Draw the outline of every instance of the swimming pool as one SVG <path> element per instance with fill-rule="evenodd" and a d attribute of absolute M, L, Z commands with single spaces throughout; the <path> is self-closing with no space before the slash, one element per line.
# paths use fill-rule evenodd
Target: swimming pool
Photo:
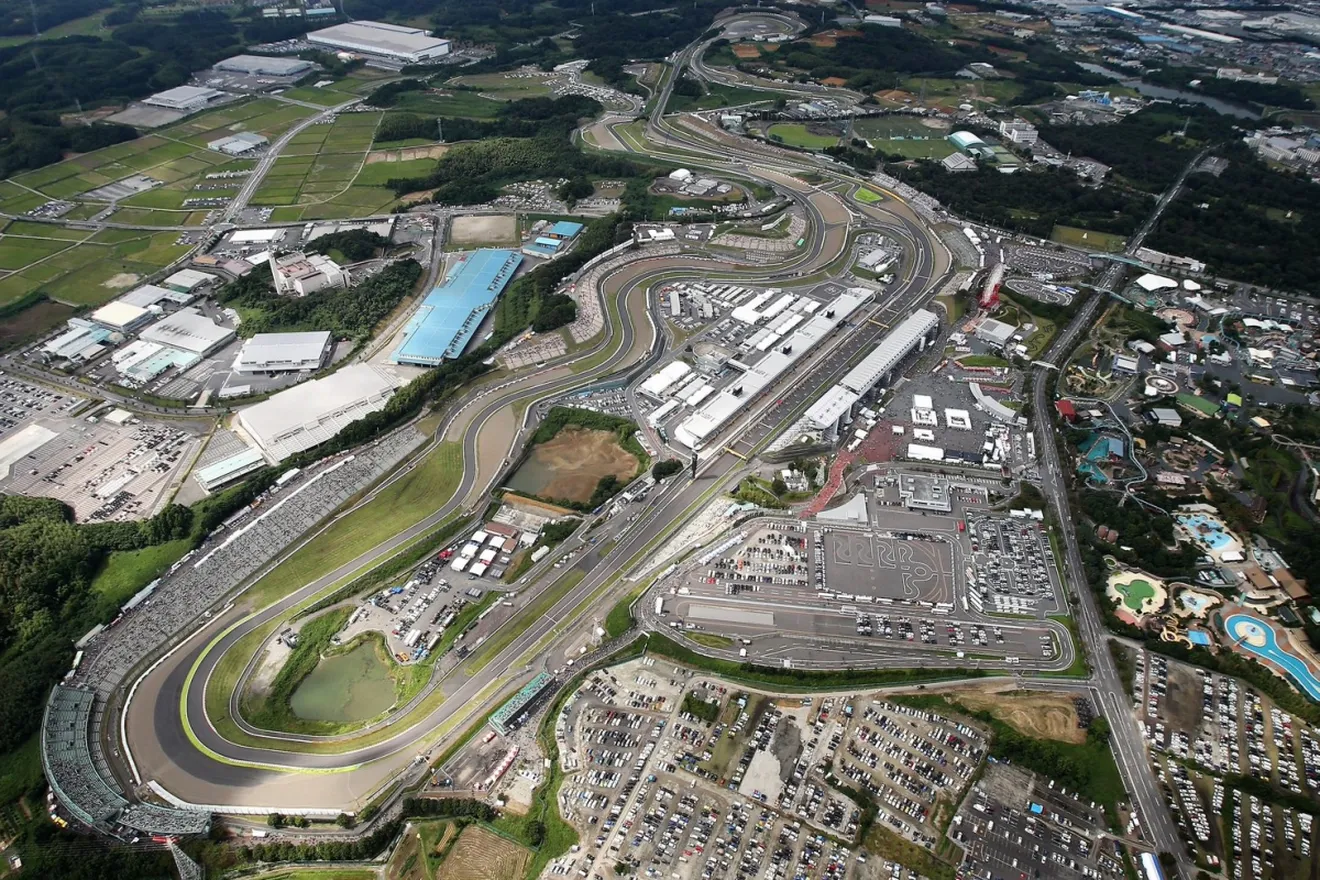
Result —
<path fill-rule="evenodd" d="M 1304 662 L 1278 645 L 1274 630 L 1248 615 L 1236 614 L 1227 619 L 1225 627 L 1228 634 L 1244 650 L 1271 662 L 1280 668 L 1312 699 L 1320 703 L 1320 682 Z M 1253 645 L 1249 639 L 1263 640 L 1262 645 Z"/>
<path fill-rule="evenodd" d="M 1178 521 L 1191 530 L 1194 535 L 1210 549 L 1217 551 L 1232 543 L 1232 538 L 1224 531 L 1224 527 L 1220 523 L 1211 520 L 1201 514 L 1194 514 L 1178 517 Z"/>

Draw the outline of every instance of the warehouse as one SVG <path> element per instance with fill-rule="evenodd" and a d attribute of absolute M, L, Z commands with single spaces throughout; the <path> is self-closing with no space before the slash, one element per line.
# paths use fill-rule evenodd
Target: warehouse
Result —
<path fill-rule="evenodd" d="M 169 276 L 162 281 L 162 286 L 180 293 L 191 293 L 200 287 L 215 281 L 217 276 L 191 269 L 183 269 Z"/>
<path fill-rule="evenodd" d="M 155 342 L 139 339 L 116 352 L 112 357 L 112 362 L 123 383 L 135 387 L 149 383 L 171 369 L 187 370 L 201 359 L 196 354 Z"/>
<path fill-rule="evenodd" d="M 723 389 L 708 403 L 676 427 L 675 438 L 695 451 L 700 448 L 750 403 L 770 388 L 803 357 L 844 322 L 846 318 L 874 296 L 866 288 L 852 288 L 822 308 L 769 353 Z"/>
<path fill-rule="evenodd" d="M 260 134 L 249 132 L 242 132 L 211 141 L 207 145 L 208 149 L 233 156 L 239 156 L 250 152 L 268 143 L 268 138 Z"/>
<path fill-rule="evenodd" d="M 96 323 L 110 330 L 126 333 L 131 332 L 154 318 L 153 313 L 145 308 L 120 301 L 113 301 L 92 312 L 91 319 Z"/>
<path fill-rule="evenodd" d="M 225 93 L 212 88 L 189 86 L 185 85 L 159 92 L 142 100 L 144 104 L 188 112 L 199 110 L 211 103 L 225 97 Z"/>
<path fill-rule="evenodd" d="M 336 25 L 308 33 L 307 40 L 311 44 L 360 54 L 396 64 L 418 64 L 447 55 L 451 49 L 449 41 L 431 37 L 426 30 L 372 21 L 355 21 Z"/>
<path fill-rule="evenodd" d="M 103 352 L 111 333 L 109 329 L 79 318 L 71 318 L 68 323 L 69 329 L 42 346 L 42 353 L 55 360 L 67 360 L 78 363 L 90 360 Z"/>
<path fill-rule="evenodd" d="M 277 462 L 329 440 L 349 424 L 383 408 L 401 382 L 393 372 L 382 367 L 360 364 L 346 367 L 332 374 L 277 393 L 267 400 L 240 411 L 236 425 L 263 451 L 269 461 Z"/>
<path fill-rule="evenodd" d="M 267 373 L 297 371 L 307 372 L 319 369 L 326 360 L 332 345 L 332 334 L 328 331 L 257 334 L 244 343 L 234 364 L 234 370 L 239 373 Z"/>
<path fill-rule="evenodd" d="M 187 308 L 166 317 L 140 334 L 141 339 L 167 346 L 202 357 L 206 357 L 232 340 L 236 335 L 233 329 L 218 325 L 194 308 Z"/>
<path fill-rule="evenodd" d="M 494 249 L 481 249 L 473 252 L 448 275 L 443 283 L 432 290 L 421 304 L 403 331 L 402 340 L 392 357 L 393 363 L 435 367 L 445 359 L 460 356 L 500 294 L 512 279 L 523 259 L 517 251 Z"/>
<path fill-rule="evenodd" d="M 164 301 L 179 305 L 186 305 L 194 298 L 190 294 L 182 293 L 172 289 L 149 284 L 137 288 L 118 298 L 118 301 L 133 306 L 148 309 Z"/>
<path fill-rule="evenodd" d="M 1011 324 L 988 318 L 980 323 L 975 331 L 976 338 L 989 344 L 1001 348 L 1009 342 L 1017 331 L 1017 327 Z"/>
<path fill-rule="evenodd" d="M 260 76 L 293 77 L 302 75 L 312 70 L 314 65 L 310 62 L 297 58 L 270 57 L 245 54 L 241 54 L 221 61 L 214 65 L 215 70 L 232 73 Z"/>

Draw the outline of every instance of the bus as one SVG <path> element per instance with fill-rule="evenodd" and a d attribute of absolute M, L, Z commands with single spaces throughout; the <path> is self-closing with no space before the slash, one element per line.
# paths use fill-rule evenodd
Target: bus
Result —
<path fill-rule="evenodd" d="M 799 240 L 796 243 L 796 247 L 800 248 L 804 246 L 805 242 L 805 237 L 797 239 Z"/>

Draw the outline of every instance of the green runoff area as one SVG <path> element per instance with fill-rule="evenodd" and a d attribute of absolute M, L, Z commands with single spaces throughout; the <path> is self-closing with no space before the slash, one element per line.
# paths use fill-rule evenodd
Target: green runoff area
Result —
<path fill-rule="evenodd" d="M 887 155 L 899 155 L 906 159 L 924 159 L 941 160 L 955 152 L 954 146 L 947 141 L 948 128 L 944 126 L 934 127 L 927 125 L 923 119 L 909 116 L 883 116 L 855 120 L 853 127 L 854 136 L 865 139 L 878 151 Z"/>
<path fill-rule="evenodd" d="M 767 137 L 769 141 L 782 143 L 789 146 L 798 147 L 810 150 L 820 150 L 837 145 L 840 140 L 840 136 L 836 134 L 822 134 L 811 131 L 807 123 L 776 123 L 767 128 Z"/>

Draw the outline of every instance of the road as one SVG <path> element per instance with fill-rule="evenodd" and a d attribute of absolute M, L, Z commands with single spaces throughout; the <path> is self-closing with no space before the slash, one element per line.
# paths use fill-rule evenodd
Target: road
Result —
<path fill-rule="evenodd" d="M 1088 651 L 1097 698 L 1097 709 L 1103 712 L 1110 725 L 1113 751 L 1126 786 L 1141 818 L 1143 829 L 1159 849 L 1178 855 L 1183 876 L 1191 876 L 1194 871 L 1147 758 L 1144 734 L 1134 715 L 1108 646 L 1108 638 L 1096 598 L 1088 584 L 1075 532 L 1064 468 L 1059 455 L 1052 417 L 1053 401 L 1049 392 L 1050 369 L 1040 366 L 1033 375 L 1033 409 L 1036 419 L 1037 447 L 1042 459 L 1043 491 L 1054 512 L 1065 555 L 1064 571 L 1077 603 L 1079 634 Z M 1106 295 L 1096 292 L 1084 303 L 1078 313 L 1056 339 L 1041 360 L 1062 368 L 1080 335 L 1089 328 L 1101 306 L 1107 301 Z M 1180 192 L 1187 175 L 1204 158 L 1204 152 L 1192 160 L 1158 201 L 1154 210 L 1129 241 L 1124 254 L 1133 255 L 1139 249 L 1165 209 Z M 1127 270 L 1127 265 L 1116 261 L 1105 270 L 1096 286 L 1106 290 L 1116 290 Z"/>

